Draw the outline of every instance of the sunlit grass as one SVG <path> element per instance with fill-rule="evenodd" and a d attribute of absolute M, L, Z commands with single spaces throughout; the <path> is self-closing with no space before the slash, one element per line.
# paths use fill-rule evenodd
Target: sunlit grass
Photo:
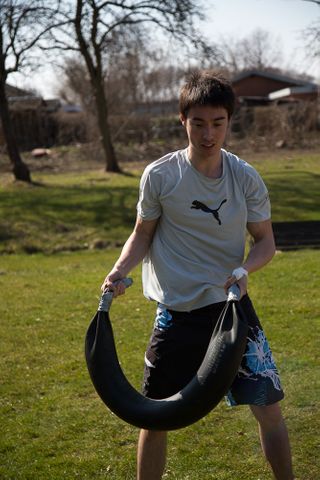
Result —
<path fill-rule="evenodd" d="M 5 182 L 0 183 L 0 252 L 51 252 L 115 246 L 123 244 L 132 229 L 135 219 L 140 171 L 135 171 L 129 175 L 108 174 L 100 170 L 92 170 L 85 172 L 67 172 L 63 174 L 54 174 L 35 173 L 33 177 L 36 184 L 29 186 L 21 183 Z M 272 203 L 273 221 L 310 220 L 320 220 L 320 194 L 319 190 L 320 170 L 320 157 L 316 154 L 283 154 L 279 152 L 278 156 L 249 156 L 248 161 L 254 165 L 262 175 L 269 189 Z"/>
<path fill-rule="evenodd" d="M 140 171 L 124 176 L 92 170 L 60 174 L 33 173 L 34 186 L 0 180 L 0 251 L 21 253 L 0 256 L 0 309 L 1 361 L 0 412 L 0 478 L 4 480 L 33 480 L 90 479 L 133 480 L 135 476 L 135 455 L 137 430 L 121 421 L 107 410 L 95 393 L 88 375 L 84 359 L 84 338 L 87 326 L 97 307 L 100 284 L 120 252 L 112 246 L 123 244 L 134 224 Z M 319 480 L 320 470 L 317 462 L 319 441 L 319 353 L 320 308 L 318 263 L 319 251 L 306 250 L 278 254 L 270 265 L 250 278 L 250 292 L 271 344 L 281 375 L 286 394 L 283 408 L 291 437 L 297 480 Z M 271 475 L 261 455 L 255 423 L 246 408 L 230 409 L 221 403 L 212 413 L 194 425 L 170 434 L 166 480 L 271 480 Z M 246 159 L 256 167 L 267 183 L 272 201 L 274 220 L 320 220 L 319 180 L 320 168 L 319 156 L 315 154 L 298 154 L 279 151 L 277 155 L 251 155 Z M 144 350 L 152 327 L 155 306 L 142 296 L 139 267 L 133 272 L 134 284 L 124 297 L 114 302 L 111 314 L 121 364 L 132 384 L 139 390 L 142 376 Z M 26 255 L 20 252 L 43 252 Z"/>
<path fill-rule="evenodd" d="M 89 322 L 97 307 L 100 284 L 116 258 L 120 250 L 110 250 L 106 252 L 93 251 L 47 255 L 9 255 L 1 257 L 0 275 L 1 397 L 0 478 L 7 480 L 45 480 L 109 478 L 113 480 L 134 479 L 137 430 L 111 414 L 96 395 L 89 378 L 84 359 L 84 335 Z M 270 265 L 250 278 L 250 292 L 271 344 L 281 374 L 286 396 L 283 407 L 291 438 L 297 479 L 317 480 L 320 476 L 317 458 L 319 423 L 319 325 L 320 299 L 318 293 L 318 251 L 306 251 L 278 254 Z M 194 425 L 170 434 L 166 480 L 228 480 L 271 480 L 271 475 L 261 455 L 255 423 L 245 407 L 230 409 L 222 402 L 212 413 Z M 111 313 L 120 360 L 128 378 L 136 388 L 140 388 L 144 351 L 152 327 L 155 305 L 142 298 L 139 267 L 133 272 L 134 284 L 124 297 L 114 302 Z"/>

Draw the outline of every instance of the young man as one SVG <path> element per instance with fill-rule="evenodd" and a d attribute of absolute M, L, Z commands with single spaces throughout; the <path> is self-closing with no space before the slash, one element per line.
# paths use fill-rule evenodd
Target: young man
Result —
<path fill-rule="evenodd" d="M 241 291 L 241 303 L 249 323 L 248 343 L 239 372 L 226 399 L 230 405 L 248 404 L 259 425 L 261 446 L 277 480 L 293 480 L 289 442 L 285 424 L 278 403 L 283 397 L 278 373 L 260 323 L 247 294 L 247 276 L 270 261 L 275 251 L 270 215 L 270 206 L 267 189 L 257 172 L 245 162 L 222 148 L 234 108 L 235 98 L 230 84 L 223 78 L 205 71 L 193 74 L 181 90 L 180 99 L 180 119 L 186 130 L 189 143 L 186 149 L 173 152 L 150 164 L 145 170 L 141 179 L 136 225 L 119 258 L 103 283 L 102 289 L 111 288 L 116 296 L 124 293 L 124 284 L 115 282 L 127 276 L 131 269 L 143 260 L 142 280 L 145 297 L 157 301 L 157 310 L 154 329 L 146 354 L 143 393 L 152 398 L 164 398 L 177 392 L 192 378 L 201 363 L 209 341 L 213 327 L 226 301 L 226 292 L 232 283 L 238 283 Z M 162 478 L 166 456 L 166 432 L 141 430 L 138 447 L 138 480 L 158 480 Z M 246 229 L 252 235 L 254 244 L 244 262 Z"/>

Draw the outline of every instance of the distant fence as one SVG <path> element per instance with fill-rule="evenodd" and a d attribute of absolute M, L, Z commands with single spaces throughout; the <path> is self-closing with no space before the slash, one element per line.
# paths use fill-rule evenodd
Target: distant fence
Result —
<path fill-rule="evenodd" d="M 273 229 L 275 238 L 276 248 L 280 250 L 291 250 L 305 248 L 320 248 L 320 221 L 297 221 L 293 222 L 273 222 Z"/>
<path fill-rule="evenodd" d="M 236 111 L 232 121 L 232 132 L 238 137 L 261 141 L 265 140 L 269 146 L 280 141 L 284 145 L 298 145 L 305 142 L 305 132 L 320 130 L 320 115 L 318 102 L 308 102 L 290 103 L 282 105 L 254 106 L 243 106 Z M 18 146 L 22 150 L 30 150 L 37 147 L 51 147 L 55 145 L 65 145 L 73 143 L 84 143 L 100 137 L 96 124 L 96 119 L 84 112 L 65 112 L 61 110 L 49 114 L 44 107 L 30 109 L 16 108 L 10 111 Z M 111 115 L 110 122 L 112 136 L 115 141 L 124 142 L 130 141 L 143 143 L 155 139 L 163 139 L 184 136 L 185 133 L 178 116 L 178 105 L 174 102 L 165 102 L 162 109 L 158 101 L 153 107 L 148 105 L 133 107 L 123 114 Z M 0 146 L 5 144 L 0 124 Z"/>
<path fill-rule="evenodd" d="M 27 151 L 39 147 L 44 147 L 48 148 L 54 145 L 65 145 L 73 143 L 83 143 L 87 141 L 87 136 L 86 119 L 85 114 L 81 112 L 69 113 L 59 111 L 55 113 L 49 113 L 40 108 L 38 109 L 15 109 L 10 112 L 15 136 L 19 149 Z M 5 147 L 5 143 L 0 122 L 0 145 Z"/>

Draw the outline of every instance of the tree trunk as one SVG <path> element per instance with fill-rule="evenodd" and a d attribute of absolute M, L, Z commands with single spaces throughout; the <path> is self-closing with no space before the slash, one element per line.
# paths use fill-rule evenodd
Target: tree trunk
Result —
<path fill-rule="evenodd" d="M 13 166 L 13 169 L 12 169 L 15 179 L 31 183 L 31 179 L 30 172 L 28 167 L 21 158 L 15 139 L 11 120 L 8 103 L 6 96 L 5 87 L 5 82 L 0 82 L 0 116 L 2 124 L 2 128 L 4 136 L 6 143 L 8 155 Z"/>
<path fill-rule="evenodd" d="M 76 5 L 76 13 L 74 21 L 75 30 L 80 51 L 85 61 L 89 73 L 90 79 L 94 94 L 98 120 L 98 125 L 101 136 L 102 147 L 104 149 L 106 161 L 106 171 L 113 172 L 119 172 L 121 171 L 117 161 L 111 138 L 108 120 L 108 107 L 104 87 L 104 82 L 102 70 L 102 54 L 101 45 L 99 46 L 96 41 L 97 39 L 99 12 L 100 7 L 92 6 L 92 18 L 91 41 L 95 55 L 91 56 L 90 49 L 84 35 L 82 28 L 82 22 L 88 20 L 87 16 L 84 16 L 84 0 L 77 0 Z M 95 65 L 93 58 L 97 61 Z"/>
<path fill-rule="evenodd" d="M 118 164 L 115 152 L 113 146 L 110 133 L 110 128 L 108 120 L 108 109 L 107 102 L 104 89 L 103 81 L 96 80 L 94 86 L 95 94 L 96 110 L 97 108 L 98 125 L 100 132 L 102 145 L 105 153 L 106 163 L 106 171 L 111 172 L 122 172 Z"/>

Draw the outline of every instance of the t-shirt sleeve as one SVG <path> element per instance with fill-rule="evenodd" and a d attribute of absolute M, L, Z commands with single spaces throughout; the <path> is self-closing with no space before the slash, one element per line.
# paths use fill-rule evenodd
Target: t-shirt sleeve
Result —
<path fill-rule="evenodd" d="M 248 173 L 247 178 L 246 192 L 247 214 L 247 222 L 258 222 L 267 220 L 271 218 L 271 208 L 268 190 L 262 179 L 256 170 L 251 167 Z"/>
<path fill-rule="evenodd" d="M 159 200 L 160 190 L 160 184 L 158 175 L 154 174 L 150 169 L 146 168 L 141 178 L 140 183 L 139 194 L 139 198 L 137 206 L 137 211 L 140 217 L 145 220 L 154 220 L 160 217 L 162 212 L 161 205 Z"/>

